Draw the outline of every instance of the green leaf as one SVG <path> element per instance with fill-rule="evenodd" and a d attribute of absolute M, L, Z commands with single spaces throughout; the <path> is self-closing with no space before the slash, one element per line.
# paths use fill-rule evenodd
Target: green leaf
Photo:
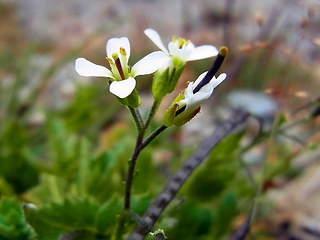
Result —
<path fill-rule="evenodd" d="M 131 207 L 133 212 L 141 216 L 145 212 L 147 208 L 150 204 L 152 200 L 151 195 L 150 193 L 143 193 L 145 194 L 136 195 L 132 196 L 131 203 L 132 207 Z"/>
<path fill-rule="evenodd" d="M 115 182 L 114 184 L 115 178 L 112 176 L 115 174 L 114 169 L 115 165 L 115 161 L 114 157 L 110 154 L 106 152 L 102 152 L 91 160 L 89 166 L 89 170 L 87 186 L 88 187 L 87 192 L 92 196 L 99 200 L 103 201 L 108 198 L 114 193 L 115 189 Z M 117 183 L 120 184 L 122 183 Z"/>
<path fill-rule="evenodd" d="M 229 136 L 216 147 L 209 156 L 209 159 L 201 166 L 196 170 L 187 182 L 184 187 L 188 196 L 194 200 L 201 202 L 205 201 L 209 201 L 213 198 L 218 196 L 223 193 L 223 192 L 234 177 L 237 173 L 239 169 L 240 165 L 238 157 L 235 153 L 239 147 L 240 142 L 243 132 L 235 134 Z"/>
<path fill-rule="evenodd" d="M 237 215 L 236 213 L 237 199 L 236 195 L 233 193 L 226 193 L 222 198 L 218 206 L 216 206 L 216 212 L 213 216 L 213 235 L 212 239 L 219 239 L 224 235 L 230 231 L 231 225 L 232 222 Z"/>
<path fill-rule="evenodd" d="M 154 172 L 152 158 L 152 152 L 147 149 L 146 150 L 148 151 L 144 151 L 140 156 L 136 166 L 136 173 L 134 177 L 133 188 L 136 194 L 137 193 L 145 193 L 149 188 L 150 190 L 153 180 Z"/>
<path fill-rule="evenodd" d="M 22 210 L 20 203 L 14 200 L 8 199 L 3 197 L 0 202 L 0 239 L 7 240 L 29 240 L 34 239 L 34 234 L 31 228 L 27 224 L 24 218 Z"/>
<path fill-rule="evenodd" d="M 65 178 L 51 174 L 43 173 L 40 176 L 40 181 L 39 185 L 38 185 L 29 191 L 28 192 L 28 199 L 32 202 L 36 204 L 42 204 L 48 202 L 60 202 L 70 194 L 69 190 L 69 186 L 67 181 Z"/>
<path fill-rule="evenodd" d="M 117 226 L 116 222 L 118 222 L 118 218 L 120 215 L 123 209 L 123 201 L 122 201 L 115 197 L 114 197 L 110 199 L 100 207 L 95 217 L 95 225 L 99 232 L 102 233 L 106 234 L 110 234 L 115 230 Z"/>
<path fill-rule="evenodd" d="M 37 209 L 27 208 L 25 212 L 26 218 L 37 234 L 38 239 L 45 240 L 58 239 L 58 237 L 66 233 L 73 231 L 82 231 L 93 234 L 97 233 L 97 231 L 94 223 L 95 221 L 95 216 L 99 208 L 98 204 L 91 200 L 87 199 L 77 198 L 79 199 L 72 198 L 74 199 L 67 199 L 62 203 L 53 203 L 47 206 Z"/>
<path fill-rule="evenodd" d="M 212 215 L 209 209 L 205 207 L 198 205 L 191 201 L 188 201 L 178 210 L 177 223 L 173 228 L 165 229 L 166 234 L 168 237 L 168 239 L 179 239 L 190 240 L 199 239 L 205 235 L 209 234 L 212 223 Z"/>
<path fill-rule="evenodd" d="M 38 173 L 37 169 L 33 166 L 26 153 L 26 150 L 28 146 L 28 141 L 27 137 L 26 130 L 19 122 L 13 120 L 6 123 L 4 130 L 0 139 L 0 177 L 4 178 L 14 189 L 16 193 L 22 193 L 34 186 L 38 183 Z"/>

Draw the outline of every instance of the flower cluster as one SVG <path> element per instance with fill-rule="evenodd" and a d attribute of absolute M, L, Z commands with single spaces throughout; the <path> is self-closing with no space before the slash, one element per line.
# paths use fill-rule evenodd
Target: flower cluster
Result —
<path fill-rule="evenodd" d="M 109 80 L 109 91 L 116 96 L 117 96 L 121 103 L 133 108 L 137 108 L 140 103 L 140 99 L 137 93 L 136 86 L 136 76 L 155 73 L 153 78 L 152 91 L 155 101 L 158 105 L 165 95 L 173 91 L 184 69 L 186 62 L 190 61 L 203 59 L 215 56 L 220 54 L 216 47 L 209 45 L 205 45 L 196 47 L 191 41 L 180 38 L 173 37 L 167 48 L 163 44 L 160 36 L 155 30 L 148 28 L 144 32 L 160 50 L 148 54 L 132 66 L 129 65 L 130 49 L 130 44 L 128 38 L 124 37 L 118 38 L 112 38 L 107 42 L 106 47 L 107 61 L 110 66 L 110 70 L 104 66 L 98 65 L 91 62 L 84 58 L 78 58 L 75 62 L 75 68 L 78 74 L 89 77 L 107 77 Z M 182 94 L 179 95 L 165 113 L 164 118 L 164 123 L 167 127 L 173 124 L 178 125 L 182 125 L 187 122 L 199 112 L 201 103 L 210 97 L 215 87 L 221 83 L 226 78 L 226 74 L 222 74 L 216 79 L 212 73 L 209 78 L 206 72 L 199 76 L 195 82 L 191 82 Z"/>

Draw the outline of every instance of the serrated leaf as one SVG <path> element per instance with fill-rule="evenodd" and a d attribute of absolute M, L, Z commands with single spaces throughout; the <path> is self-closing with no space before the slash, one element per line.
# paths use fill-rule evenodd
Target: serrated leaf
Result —
<path fill-rule="evenodd" d="M 123 201 L 122 201 L 115 197 L 114 197 L 110 199 L 107 202 L 101 206 L 97 213 L 95 217 L 95 225 L 99 232 L 106 234 L 111 234 L 113 230 L 115 230 L 117 224 L 116 224 L 118 220 L 118 217 L 121 213 L 123 209 Z"/>
<path fill-rule="evenodd" d="M 90 233 L 97 233 L 94 223 L 96 214 L 99 208 L 97 203 L 93 202 L 92 200 L 84 199 L 78 198 L 80 199 L 67 199 L 62 203 L 53 203 L 47 206 L 41 208 L 37 210 L 31 209 L 26 209 L 25 215 L 28 221 L 37 233 L 39 239 L 44 240 L 54 239 L 68 232 L 73 231 L 84 231 Z"/>
<path fill-rule="evenodd" d="M 32 230 L 26 222 L 23 213 L 20 203 L 14 200 L 8 199 L 3 197 L 0 202 L 0 239 L 7 240 L 30 240 L 34 239 L 34 234 Z"/>
<path fill-rule="evenodd" d="M 131 207 L 133 212 L 141 216 L 145 211 L 150 204 L 152 200 L 151 195 L 150 193 L 143 193 L 145 194 L 136 195 L 132 196 L 131 203 L 132 207 Z"/>
<path fill-rule="evenodd" d="M 7 122 L 3 128 L 3 132 L 1 132 L 0 145 L 0 176 L 6 180 L 14 189 L 16 193 L 22 193 L 34 186 L 38 183 L 38 172 L 29 159 L 25 151 L 28 146 L 28 141 L 27 137 L 26 130 L 18 121 L 13 120 Z"/>

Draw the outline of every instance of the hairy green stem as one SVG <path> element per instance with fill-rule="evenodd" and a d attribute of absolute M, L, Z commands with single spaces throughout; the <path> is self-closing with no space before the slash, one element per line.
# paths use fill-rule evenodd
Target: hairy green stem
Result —
<path fill-rule="evenodd" d="M 128 170 L 126 183 L 125 194 L 124 209 L 129 211 L 130 207 L 131 189 L 132 187 L 134 175 L 135 166 L 140 153 L 142 149 L 140 146 L 142 141 L 143 136 L 140 134 L 139 134 L 136 142 L 136 146 L 130 161 L 129 162 L 129 166 Z"/>
<path fill-rule="evenodd" d="M 150 123 L 154 116 L 159 106 L 160 102 L 158 100 L 154 100 L 153 104 L 151 108 L 150 112 L 145 124 L 144 129 L 145 130 L 149 127 Z"/>
<path fill-rule="evenodd" d="M 143 132 L 144 127 L 144 123 L 143 122 L 140 114 L 139 111 L 129 106 L 128 107 L 128 108 L 134 120 L 137 127 L 138 131 L 139 134 Z"/>

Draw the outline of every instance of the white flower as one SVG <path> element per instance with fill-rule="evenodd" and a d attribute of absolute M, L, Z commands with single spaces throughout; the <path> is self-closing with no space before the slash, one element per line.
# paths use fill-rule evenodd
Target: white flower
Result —
<path fill-rule="evenodd" d="M 111 71 L 105 67 L 100 65 L 97 65 L 89 61 L 84 58 L 77 58 L 75 64 L 75 68 L 78 74 L 82 76 L 109 77 L 112 81 L 109 88 L 110 92 L 120 98 L 124 98 L 130 95 L 135 88 L 136 84 L 135 76 L 142 75 L 150 74 L 158 70 L 163 63 L 165 59 L 165 54 L 160 51 L 153 52 L 149 54 L 136 63 L 132 68 L 129 67 L 128 62 L 130 55 L 130 44 L 128 38 L 124 37 L 120 38 L 112 38 L 108 41 L 106 45 L 107 59 L 109 62 L 111 69 Z"/>
<path fill-rule="evenodd" d="M 176 116 L 176 120 L 183 119 L 185 118 L 199 107 L 203 101 L 207 100 L 211 95 L 216 87 L 223 81 L 224 81 L 227 75 L 224 73 L 220 74 L 218 78 L 213 77 L 210 81 L 210 82 L 203 86 L 200 90 L 195 93 L 193 92 L 194 90 L 202 80 L 207 73 L 206 71 L 199 76 L 195 82 L 190 82 L 184 92 L 184 98 L 178 102 L 179 108 L 185 107 L 184 111 L 180 114 Z"/>
<path fill-rule="evenodd" d="M 167 65 L 171 66 L 170 65 L 172 61 L 170 57 L 177 57 L 181 60 L 185 62 L 190 61 L 203 59 L 215 56 L 219 53 L 215 46 L 209 45 L 204 45 L 196 47 L 194 45 L 191 41 L 187 41 L 181 38 L 177 39 L 174 37 L 172 41 L 168 45 L 168 50 L 164 45 L 159 34 L 154 30 L 148 27 L 144 32 L 153 42 L 159 48 L 168 56 L 167 61 Z"/>

